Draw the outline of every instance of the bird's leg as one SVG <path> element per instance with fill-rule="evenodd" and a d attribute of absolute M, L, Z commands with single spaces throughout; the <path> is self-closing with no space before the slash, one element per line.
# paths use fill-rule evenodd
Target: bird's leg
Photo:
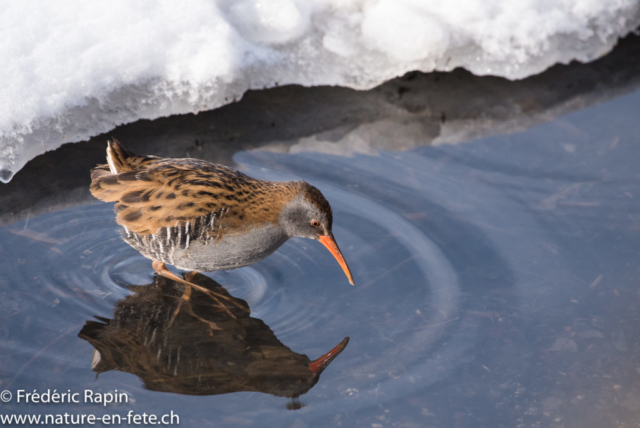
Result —
<path fill-rule="evenodd" d="M 191 287 L 184 287 L 184 291 L 182 295 L 179 300 L 178 305 L 173 314 L 167 327 L 171 327 L 177 316 L 184 302 L 190 300 L 191 294 Z"/>
<path fill-rule="evenodd" d="M 214 292 L 204 287 L 198 285 L 192 282 L 194 277 L 199 272 L 193 271 L 185 274 L 185 280 L 191 284 L 191 286 L 195 288 L 204 293 L 217 295 L 216 296 L 225 300 L 231 303 L 235 306 L 244 311 L 250 313 L 250 310 L 241 305 L 231 298 L 222 294 Z"/>
<path fill-rule="evenodd" d="M 193 281 L 194 278 L 197 273 L 196 271 L 192 271 L 184 275 L 185 280 L 189 281 L 189 282 Z"/>
<path fill-rule="evenodd" d="M 177 275 L 167 269 L 164 263 L 154 260 L 152 264 L 153 269 L 159 274 L 167 278 L 183 284 L 188 288 L 195 288 L 207 294 L 223 308 L 227 313 L 230 316 L 234 319 L 237 319 L 229 310 L 218 298 L 219 294 L 211 291 L 205 288 L 192 283 L 186 280 L 181 278 Z"/>
<path fill-rule="evenodd" d="M 248 310 L 240 305 L 232 299 L 228 297 L 186 280 L 180 277 L 167 269 L 164 263 L 159 261 L 153 260 L 152 267 L 159 275 L 183 284 L 185 286 L 194 288 L 208 295 L 222 307 L 226 311 L 228 315 L 234 319 L 237 319 L 219 299 L 223 299 L 246 311 Z"/>

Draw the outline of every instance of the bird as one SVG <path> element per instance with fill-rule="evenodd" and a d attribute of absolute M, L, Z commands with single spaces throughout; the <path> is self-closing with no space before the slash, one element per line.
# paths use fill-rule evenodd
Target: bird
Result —
<path fill-rule="evenodd" d="M 156 276 L 151 285 L 128 285 L 132 293 L 116 302 L 111 319 L 99 316 L 87 321 L 78 336 L 95 346 L 90 367 L 98 374 L 112 370 L 138 375 L 146 389 L 177 394 L 200 395 L 224 394 L 239 391 L 257 391 L 285 397 L 295 398 L 307 392 L 317 383 L 322 372 L 347 346 L 350 337 L 345 338 L 330 351 L 313 361 L 305 355 L 293 351 L 280 341 L 270 327 L 264 321 L 232 308 L 238 319 L 231 319 L 226 314 L 210 311 L 208 302 L 197 301 L 189 311 L 176 319 L 171 315 L 176 303 L 165 296 L 178 297 L 180 284 L 161 276 Z M 241 305 L 249 307 L 245 301 L 231 296 L 223 286 L 212 279 L 201 274 L 193 274 L 191 281 L 232 298 Z"/>
<path fill-rule="evenodd" d="M 93 196 L 104 202 L 115 202 L 116 223 L 122 226 L 121 235 L 124 241 L 152 261 L 152 268 L 160 275 L 210 295 L 233 317 L 220 299 L 232 302 L 228 297 L 214 293 L 191 282 L 170 271 L 166 265 L 193 272 L 207 272 L 240 268 L 261 260 L 273 253 L 291 237 L 302 237 L 317 240 L 328 249 L 342 268 L 349 282 L 354 285 L 353 276 L 337 244 L 332 231 L 333 216 L 331 206 L 319 189 L 303 181 L 269 181 L 256 179 L 229 167 L 193 158 L 164 158 L 150 155 L 144 156 L 131 153 L 116 139 L 107 142 L 106 156 L 107 164 L 97 165 L 91 172 L 90 190 Z M 185 292 L 184 299 L 190 298 L 190 290 Z"/>

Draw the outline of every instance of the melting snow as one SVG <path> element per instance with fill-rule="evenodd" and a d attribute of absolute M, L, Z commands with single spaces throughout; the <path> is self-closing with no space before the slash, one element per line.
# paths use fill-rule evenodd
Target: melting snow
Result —
<path fill-rule="evenodd" d="M 493 74 L 516 80 L 539 72 L 558 62 L 589 61 L 609 51 L 617 39 L 640 26 L 640 6 L 637 0 L 466 0 L 451 1 L 401 0 L 192 0 L 186 3 L 169 0 L 112 1 L 58 0 L 50 3 L 37 0 L 12 0 L 0 4 L 0 82 L 0 180 L 7 182 L 28 160 L 63 143 L 83 140 L 136 120 L 212 109 L 233 101 L 249 89 L 281 84 L 341 85 L 364 90 L 411 70 L 432 71 L 463 67 L 477 74 Z"/>

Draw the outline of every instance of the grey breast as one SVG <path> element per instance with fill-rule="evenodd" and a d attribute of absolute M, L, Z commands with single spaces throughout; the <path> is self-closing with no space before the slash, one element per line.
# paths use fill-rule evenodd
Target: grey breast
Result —
<path fill-rule="evenodd" d="M 219 270 L 228 270 L 238 268 L 252 264 L 268 256 L 289 239 L 284 230 L 278 225 L 269 225 L 252 229 L 240 234 L 223 234 L 219 240 L 215 233 L 210 237 L 210 233 L 214 228 L 217 213 L 213 213 L 177 227 L 167 228 L 161 228 L 156 234 L 140 235 L 123 228 L 122 236 L 125 241 L 147 258 L 160 261 L 177 267 L 181 269 L 205 272 Z"/>

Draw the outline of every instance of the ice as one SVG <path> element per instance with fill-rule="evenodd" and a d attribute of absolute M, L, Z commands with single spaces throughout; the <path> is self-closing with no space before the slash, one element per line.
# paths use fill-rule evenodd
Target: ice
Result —
<path fill-rule="evenodd" d="M 189 2 L 112 0 L 108 2 L 8 0 L 0 4 L 0 82 L 0 181 L 7 182 L 31 158 L 68 142 L 81 141 L 132 121 L 213 109 L 241 97 L 246 90 L 286 84 L 339 85 L 365 90 L 410 70 L 433 71 L 463 67 L 477 74 L 492 74 L 516 80 L 540 72 L 557 62 L 589 61 L 609 51 L 617 39 L 640 26 L 640 6 L 637 0 L 465 0 L 454 1 L 400 0 L 193 0 Z"/>

